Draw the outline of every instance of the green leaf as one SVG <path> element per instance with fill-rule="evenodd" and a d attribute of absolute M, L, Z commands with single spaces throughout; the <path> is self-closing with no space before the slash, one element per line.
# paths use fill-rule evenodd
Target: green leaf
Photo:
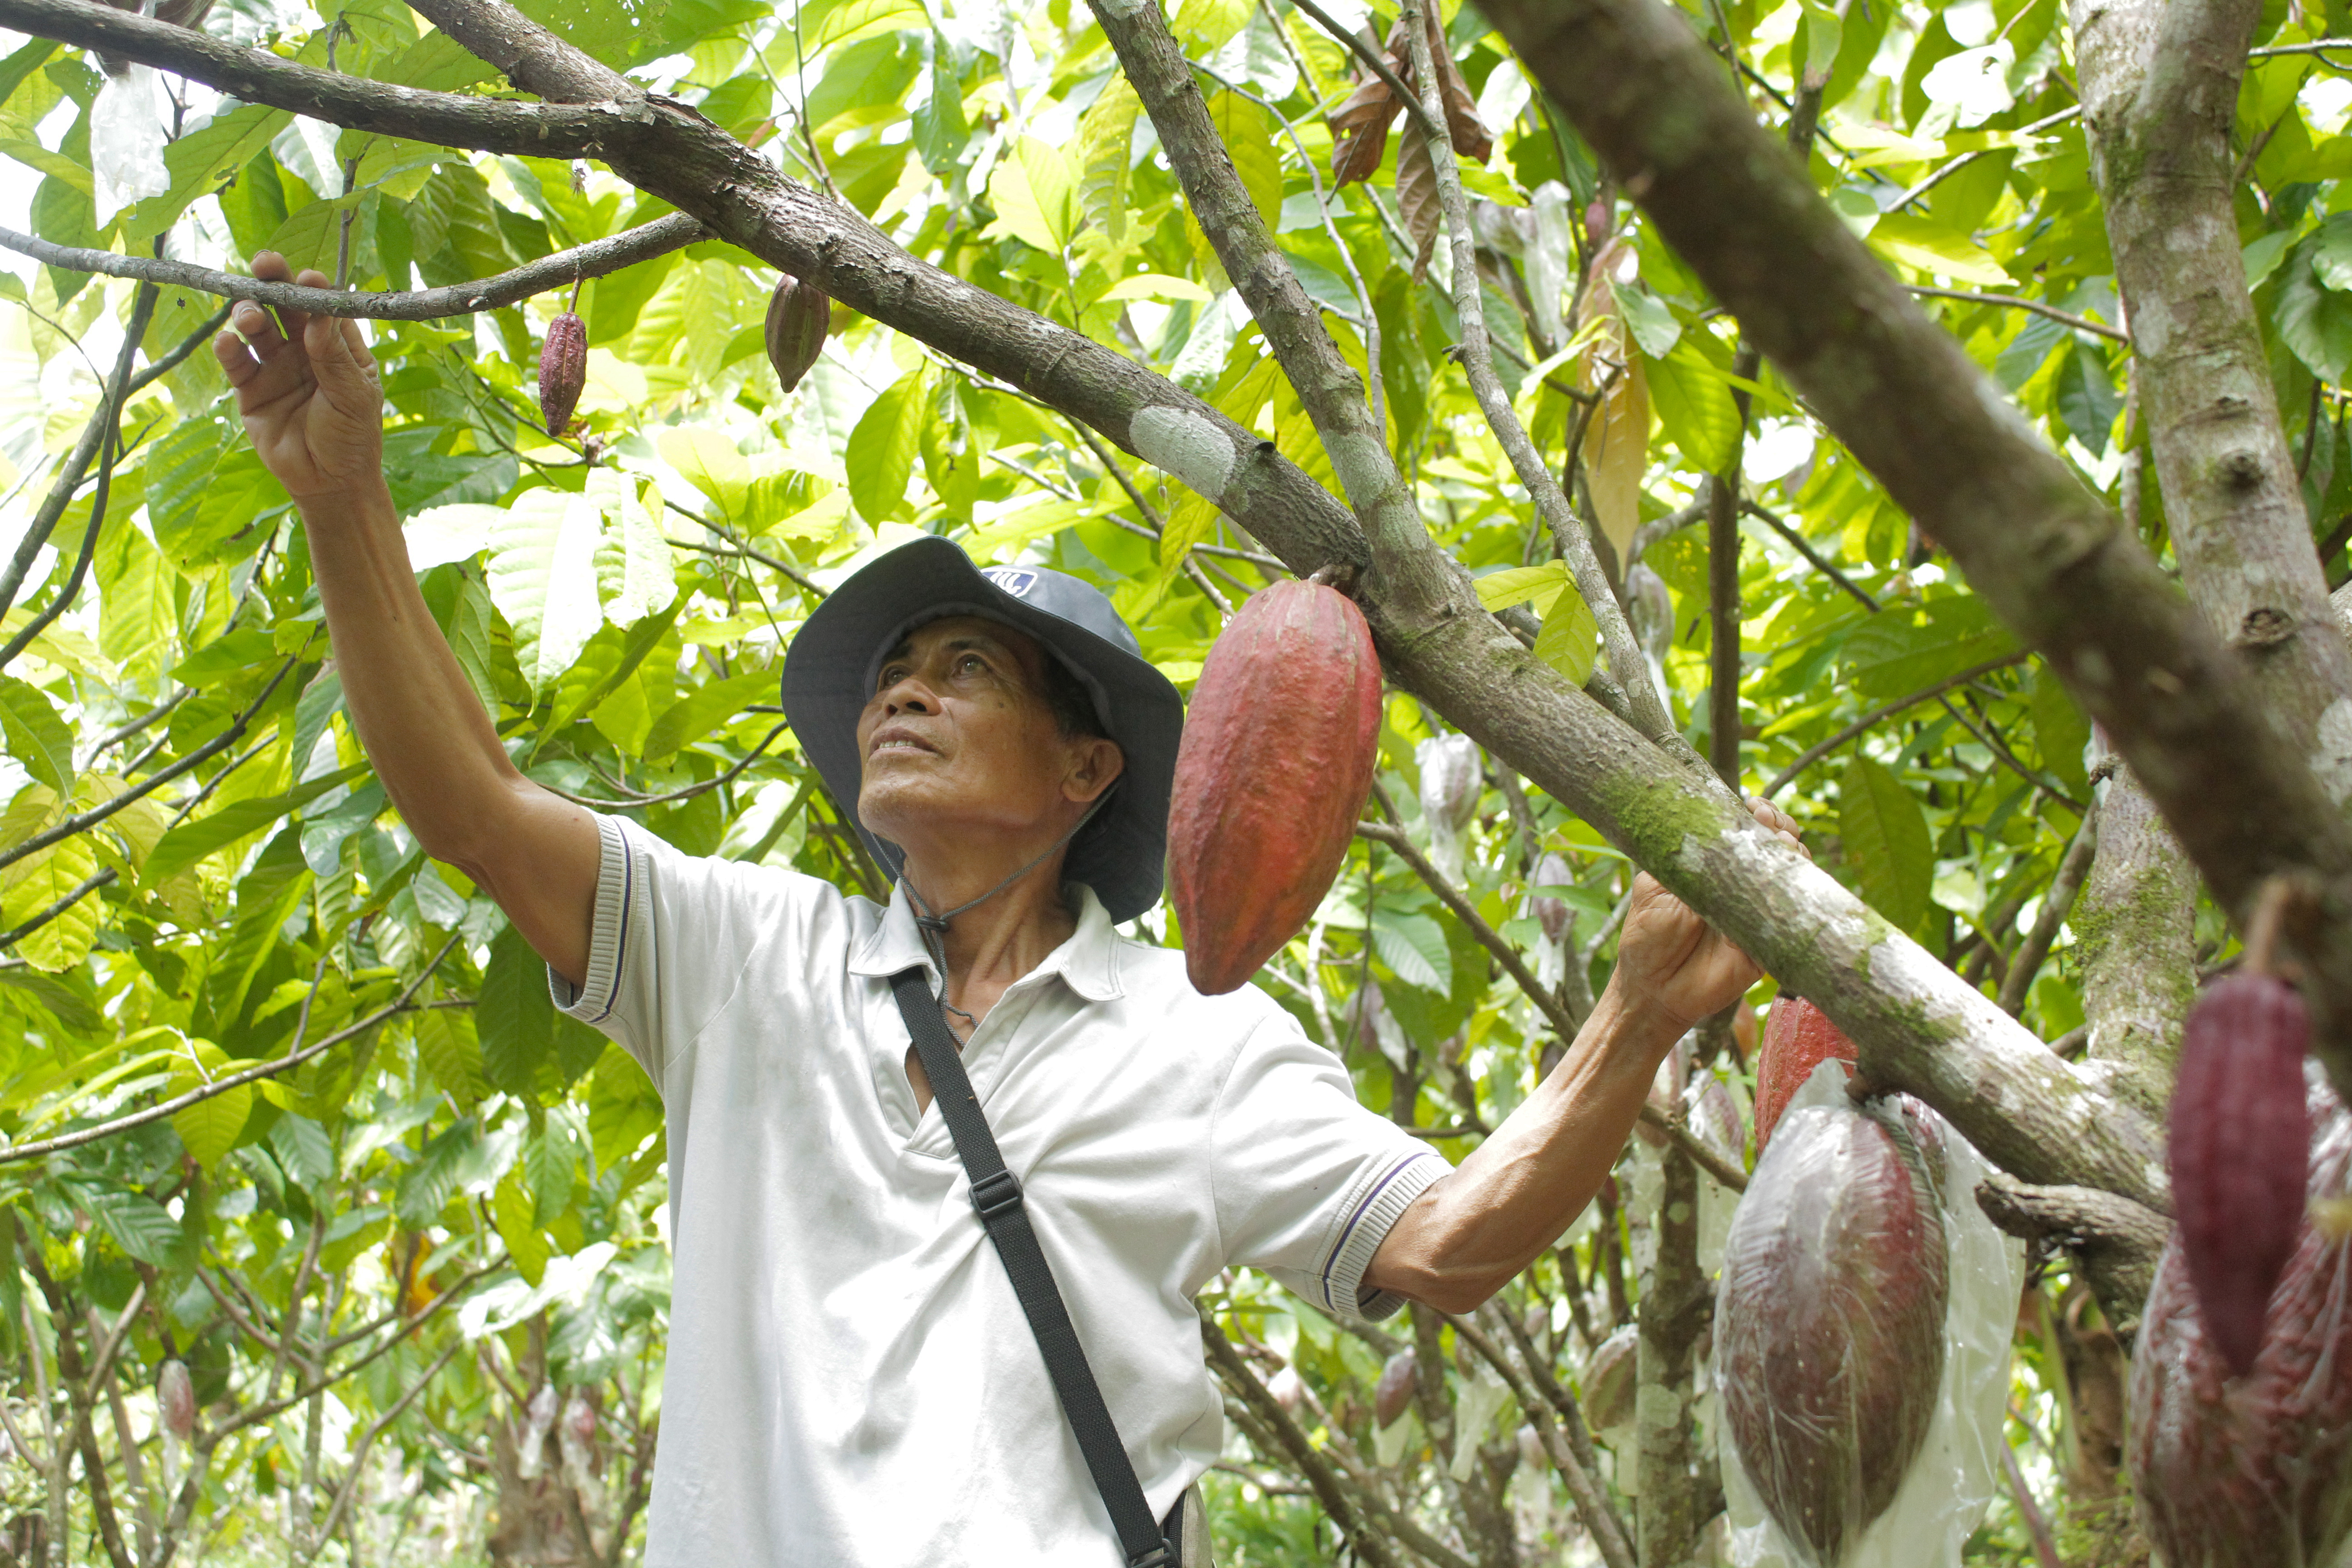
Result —
<path fill-rule="evenodd" d="M 511 1173 L 499 1181 L 492 1194 L 490 1207 L 493 1225 L 524 1281 L 535 1289 L 541 1283 L 551 1250 L 533 1222 L 533 1204 Z"/>
<path fill-rule="evenodd" d="M 2095 457 L 2103 457 L 2110 445 L 2115 420 L 2122 414 L 2123 398 L 2111 379 L 2105 354 L 2078 341 L 2072 354 L 2061 368 L 2053 389 L 2056 406 L 2066 430 Z"/>
<path fill-rule="evenodd" d="M 31 776 L 63 796 L 69 794 L 75 775 L 73 734 L 48 698 L 39 689 L 15 677 L 0 677 L 0 734 L 5 734 L 8 752 Z"/>
<path fill-rule="evenodd" d="M 552 1042 L 554 1016 L 544 964 L 511 924 L 493 941 L 475 1010 L 475 1024 L 480 1038 L 484 1076 L 492 1087 L 512 1093 L 528 1093 Z"/>
<path fill-rule="evenodd" d="M 1170 26 L 1174 35 L 1195 58 L 1213 52 L 1228 41 L 1247 21 L 1251 11 L 1250 0 L 1182 0 Z"/>
<path fill-rule="evenodd" d="M 850 496 L 859 516 L 874 525 L 904 515 L 909 510 L 907 492 L 919 451 L 921 424 L 930 411 L 929 366 L 919 365 L 877 396 L 852 429 L 845 455 Z"/>
<path fill-rule="evenodd" d="M 1076 142 L 1080 205 L 1084 214 L 1115 247 L 1125 244 L 1128 215 L 1127 192 L 1134 127 L 1141 108 L 1139 100 L 1123 75 L 1113 75 L 1081 120 Z"/>
<path fill-rule="evenodd" d="M 2250 291 L 2259 288 L 2274 271 L 2294 238 L 2291 232 L 2283 230 L 2263 235 L 2243 247 L 2243 260 L 2247 287 Z"/>
<path fill-rule="evenodd" d="M 77 892 L 99 869 L 89 836 L 79 836 L 63 840 L 8 868 L 5 892 L 0 895 L 0 919 L 12 930 L 45 914 Z M 89 953 L 97 935 L 102 900 L 93 895 L 84 895 L 19 941 L 16 952 L 36 968 L 54 974 L 72 968 Z"/>
<path fill-rule="evenodd" d="M 2083 754 L 2091 736 L 2088 721 L 2057 677 L 2045 668 L 2036 671 L 2028 705 L 2042 763 L 2080 799 L 2086 797 L 2090 787 Z"/>
<path fill-rule="evenodd" d="M 2310 241 L 2288 256 L 2273 309 L 2273 321 L 2281 339 L 2312 374 L 2329 383 L 2340 383 L 2352 364 L 2352 294 L 2324 288 L 2315 275 Z"/>
<path fill-rule="evenodd" d="M 214 1165 L 234 1147 L 251 1113 L 254 1092 L 250 1085 L 238 1085 L 174 1112 L 170 1121 L 188 1152 L 201 1166 Z M 197 1079 L 174 1080 L 172 1090 L 176 1096 L 198 1086 Z"/>
<path fill-rule="evenodd" d="M 634 1154 L 663 1124 L 663 1107 L 657 1089 L 643 1068 L 616 1046 L 608 1046 L 597 1060 L 589 1087 L 589 1132 L 597 1170 L 612 1170 Z"/>
<path fill-rule="evenodd" d="M 2316 280 L 2330 290 L 2352 292 L 2352 214 L 2338 214 L 2327 219 L 2305 241 L 2312 269 Z M 2250 257 L 2255 247 L 2270 241 L 2293 237 L 2284 233 L 2263 237 L 2247 248 Z"/>
<path fill-rule="evenodd" d="M 0 970 L 0 985 L 18 991 L 50 1014 L 59 1026 L 76 1036 L 91 1036 L 105 1026 L 96 995 L 86 978 L 78 973 L 53 975 L 28 969 Z"/>
<path fill-rule="evenodd" d="M 990 177 L 989 198 L 998 216 L 988 231 L 1005 233 L 1040 250 L 1058 255 L 1075 235 L 1083 217 L 1078 202 L 1078 180 L 1061 150 L 1036 137 L 1024 135 L 1015 144 L 1012 156 L 1002 159 Z"/>
<path fill-rule="evenodd" d="M 122 215 L 123 239 L 132 243 L 144 242 L 170 229 L 194 202 L 208 195 L 268 149 L 273 139 L 295 121 L 291 111 L 248 103 L 215 117 L 209 123 L 167 144 L 163 154 L 172 183 L 167 192 L 141 200 Z"/>
<path fill-rule="evenodd" d="M 364 762 L 319 776 L 278 795 L 232 803 L 206 816 L 184 823 L 165 834 L 149 855 L 142 871 L 142 886 L 154 889 L 220 849 L 265 828 L 334 788 L 351 782 L 369 771 Z"/>
<path fill-rule="evenodd" d="M 1571 683 L 1580 687 L 1591 676 L 1596 661 L 1599 635 L 1598 621 L 1574 584 L 1566 584 L 1547 613 L 1532 652 L 1559 670 Z"/>
<path fill-rule="evenodd" d="M 112 1191 L 90 1194 L 87 1206 L 105 1231 L 129 1257 L 159 1268 L 174 1268 L 186 1259 L 192 1249 L 179 1222 L 152 1199 L 134 1192 Z"/>
<path fill-rule="evenodd" d="M 844 0 L 824 16 L 808 47 L 811 51 L 848 43 L 886 32 L 929 30 L 931 19 L 915 0 Z"/>
<path fill-rule="evenodd" d="M 1564 562 L 1555 561 L 1533 566 L 1512 568 L 1484 574 L 1474 583 L 1483 606 L 1493 613 L 1521 604 L 1531 604 L 1538 616 L 1548 614 L 1559 593 L 1570 584 L 1570 574 Z"/>
<path fill-rule="evenodd" d="M 468 1105 L 480 1099 L 486 1090 L 481 1047 L 475 1036 L 473 1021 L 460 1011 L 444 1008 L 429 1008 L 416 1016 L 414 1035 L 417 1057 L 436 1083 L 459 1103 Z"/>
<path fill-rule="evenodd" d="M 1668 305 L 1635 285 L 1611 285 L 1616 306 L 1643 353 L 1654 362 L 1670 353 L 1682 336 L 1682 327 Z M 1656 372 L 1652 370 L 1654 389 Z"/>
<path fill-rule="evenodd" d="M 533 694 L 544 693 L 558 682 L 604 621 L 593 559 L 602 527 L 594 503 L 585 496 L 541 488 L 519 496 L 492 531 L 487 574 L 491 598 L 514 631 L 516 661 Z"/>
<path fill-rule="evenodd" d="M 1868 245 L 1894 261 L 1926 273 L 1986 288 L 2008 288 L 2014 282 L 2008 272 L 1966 232 L 1948 228 L 1927 218 L 1899 213 L 1883 216 L 1868 233 Z"/>
<path fill-rule="evenodd" d="M 460 1170 L 479 1142 L 479 1131 L 469 1117 L 457 1121 L 429 1142 L 399 1183 L 394 1206 L 395 1214 L 405 1229 L 421 1230 L 436 1222 L 456 1188 Z"/>
<path fill-rule="evenodd" d="M 1866 621 L 1847 638 L 1845 652 L 1853 664 L 1856 687 L 1866 699 L 1886 700 L 1923 689 L 1961 670 L 2015 651 L 2016 640 L 1983 601 L 1973 597 L 1953 596 L 1936 600 L 1915 611 L 1891 607 Z"/>
<path fill-rule="evenodd" d="M 1218 93 L 1208 104 L 1213 122 L 1252 202 L 1270 231 L 1277 225 L 1284 196 L 1285 181 L 1267 116 L 1255 102 L 1231 90 Z"/>
<path fill-rule="evenodd" d="M 598 468 L 591 473 L 586 492 L 607 523 L 594 557 L 600 592 L 605 600 L 605 616 L 616 626 L 628 626 L 669 606 L 677 596 L 675 560 L 660 522 L 658 492 L 647 485 L 641 495 L 636 484 L 612 468 Z"/>
<path fill-rule="evenodd" d="M 643 756 L 647 763 L 656 763 L 727 721 L 751 701 L 773 700 L 777 676 L 767 670 L 753 670 L 696 689 L 656 717 L 644 744 Z"/>
<path fill-rule="evenodd" d="M 1686 343 L 1664 359 L 1647 362 L 1647 383 L 1652 404 L 1666 437 L 1678 447 L 1690 464 L 1709 473 L 1719 473 L 1730 466 L 1738 450 L 1741 424 L 1730 384 L 1722 373 Z"/>
<path fill-rule="evenodd" d="M 1452 957 L 1443 926 L 1431 916 L 1398 911 L 1386 907 L 1375 907 L 1371 919 L 1371 932 L 1375 952 L 1400 981 L 1444 995 L 1453 986 Z"/>
<path fill-rule="evenodd" d="M 914 110 L 912 135 L 917 150 L 927 170 L 941 178 L 950 177 L 965 147 L 971 142 L 971 132 L 962 110 L 962 93 L 952 62 L 952 47 L 935 32 L 928 47 L 932 70 L 929 90 Z"/>
<path fill-rule="evenodd" d="M 1851 762 L 1841 782 L 1839 828 L 1845 855 L 1864 900 L 1904 931 L 1915 931 L 1927 914 L 1934 871 L 1932 843 L 1925 816 L 1916 799 L 1886 766 L 1859 755 Z"/>
<path fill-rule="evenodd" d="M 270 1147 L 289 1179 L 307 1187 L 319 1185 L 335 1173 L 334 1152 L 326 1132 L 316 1121 L 290 1111 L 282 1114 L 268 1134 Z"/>
<path fill-rule="evenodd" d="M 520 1173 L 533 1199 L 532 1223 L 543 1226 L 569 1208 L 573 1192 L 576 1154 L 571 1140 L 551 1119 L 540 1135 L 525 1145 Z"/>

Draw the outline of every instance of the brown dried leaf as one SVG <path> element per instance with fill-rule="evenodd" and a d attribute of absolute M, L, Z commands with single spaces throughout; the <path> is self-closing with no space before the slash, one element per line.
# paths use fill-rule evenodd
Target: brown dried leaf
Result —
<path fill-rule="evenodd" d="M 1417 250 L 1416 276 L 1431 253 L 1442 219 L 1442 204 L 1433 164 L 1425 138 L 1410 127 L 1402 139 L 1396 169 L 1395 187 L 1401 217 Z"/>
<path fill-rule="evenodd" d="M 1362 81 L 1328 119 L 1334 144 L 1332 164 L 1335 186 L 1369 179 L 1382 160 L 1390 125 L 1401 109 L 1386 82 L 1375 77 Z"/>
<path fill-rule="evenodd" d="M 1431 6 L 1426 13 L 1432 58 L 1439 77 L 1449 137 L 1456 155 L 1483 164 L 1493 151 L 1493 135 L 1477 113 L 1475 100 L 1448 49 L 1437 19 L 1436 7 Z"/>

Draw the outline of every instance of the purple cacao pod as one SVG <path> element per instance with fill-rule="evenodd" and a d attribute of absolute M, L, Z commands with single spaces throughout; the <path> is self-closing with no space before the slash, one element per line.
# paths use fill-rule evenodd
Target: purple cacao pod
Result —
<path fill-rule="evenodd" d="M 1604 1432 L 1631 1423 L 1634 1419 L 1638 1381 L 1638 1331 L 1630 1324 L 1617 1330 L 1601 1343 L 1585 1367 L 1580 1383 L 1581 1403 L 1589 1425 L 1595 1432 Z"/>
<path fill-rule="evenodd" d="M 2199 998 L 2188 1016 L 2170 1119 L 2168 1156 L 2184 1267 L 2207 1331 L 2235 1374 L 2251 1371 L 2263 1342 L 2266 1306 L 2293 1251 L 2303 1222 L 2310 1137 L 2303 1063 L 2310 1026 L 2304 1002 L 2291 985 L 2272 975 L 2242 971 L 2213 984 Z"/>
<path fill-rule="evenodd" d="M 1531 908 L 1548 941 L 1558 943 L 1568 931 L 1571 911 L 1565 900 L 1555 894 L 1537 893 L 1530 900 Z M 1538 863 L 1529 879 L 1531 885 L 1537 887 L 1556 887 L 1573 883 L 1573 873 L 1564 858 L 1556 853 L 1547 853 Z"/>
<path fill-rule="evenodd" d="M 792 392 L 819 357 L 828 331 L 832 300 L 814 284 L 784 273 L 772 295 L 765 321 L 765 347 L 783 391 Z"/>
<path fill-rule="evenodd" d="M 1716 1326 L 1727 1426 L 1759 1496 L 1791 1542 L 1832 1564 L 1891 1502 L 1927 1435 L 1940 1385 L 1948 1279 L 1944 1225 L 1919 1155 L 1899 1113 L 1827 1106 L 1785 1114 L 1736 1212 L 1727 1243 Z"/>
<path fill-rule="evenodd" d="M 547 433 L 559 437 L 566 429 L 584 386 L 587 348 L 583 321 L 568 310 L 557 315 L 549 324 L 541 348 L 539 370 L 539 396 Z"/>
<path fill-rule="evenodd" d="M 2306 1219 L 2268 1303 L 2267 1330 L 2251 1371 L 2235 1376 L 2210 1332 L 2187 1257 L 2185 1219 L 2160 1258 L 2132 1358 L 2126 1457 L 2142 1526 L 2171 1568 L 2274 1568 L 2278 1564 L 2335 1563 L 2352 1530 L 2352 1243 L 2340 1229 Z M 2313 1199 L 2336 1199 L 2352 1179 L 2352 1117 L 2315 1077 L 2307 1084 L 2306 1118 L 2314 1126 L 2305 1190 Z"/>

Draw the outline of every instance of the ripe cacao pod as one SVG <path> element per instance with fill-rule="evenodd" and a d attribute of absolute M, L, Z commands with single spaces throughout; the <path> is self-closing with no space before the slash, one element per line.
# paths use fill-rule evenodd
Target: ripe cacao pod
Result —
<path fill-rule="evenodd" d="M 1857 1059 L 1855 1047 L 1819 1008 L 1802 998 L 1785 994 L 1776 999 L 1770 1010 L 1758 1059 L 1754 1114 L 1756 1141 L 1759 1159 L 1784 1108 L 1821 1062 L 1834 1058 L 1852 1064 Z"/>
<path fill-rule="evenodd" d="M 177 1358 L 164 1361 L 160 1370 L 157 1384 L 157 1397 L 163 1426 L 172 1436 L 184 1441 L 191 1436 L 194 1428 L 196 1405 L 191 1376 L 186 1365 Z"/>
<path fill-rule="evenodd" d="M 557 315 L 549 324 L 542 345 L 539 369 L 539 396 L 547 433 L 559 437 L 566 429 L 584 386 L 587 348 L 583 321 L 568 310 Z"/>
<path fill-rule="evenodd" d="M 1820 1564 L 1832 1564 L 1893 1500 L 1927 1435 L 1940 1388 L 1948 1279 L 1943 1217 L 1903 1118 L 1883 1103 L 1868 1110 L 1813 1106 L 1789 1113 L 1752 1176 L 1727 1235 L 1716 1327 L 1726 1425 L 1756 1491 L 1790 1542 Z"/>
<path fill-rule="evenodd" d="M 784 273 L 772 293 L 765 319 L 765 348 L 783 391 L 793 391 L 819 357 L 828 331 L 832 302 L 829 297 L 814 284 Z"/>
<path fill-rule="evenodd" d="M 2182 1259 L 2208 1334 L 2235 1373 L 2250 1372 L 2262 1344 L 2266 1307 L 2295 1244 L 2303 1220 L 2310 1136 L 2303 1062 L 2310 1026 L 2304 1002 L 2291 985 L 2270 974 L 2241 971 L 2207 988 L 2188 1016 L 2170 1118 L 2168 1153 Z"/>
<path fill-rule="evenodd" d="M 1279 583 L 1250 596 L 1210 650 L 1193 696 L 1179 750 L 1170 813 L 1169 890 L 1181 922 L 1191 981 L 1204 994 L 1217 994 L 1239 988 L 1309 920 L 1339 869 L 1370 786 L 1381 710 L 1381 675 L 1369 628 L 1355 604 L 1331 588 L 1304 580 Z"/>
<path fill-rule="evenodd" d="M 1395 1352 L 1385 1364 L 1376 1385 L 1374 1416 L 1375 1429 L 1386 1428 L 1404 1415 L 1408 1408 L 1417 1382 L 1417 1362 L 1414 1351 L 1407 1349 Z"/>
<path fill-rule="evenodd" d="M 2187 1256 L 2185 1215 L 2159 1260 L 2131 1362 L 2126 1458 L 2144 1529 L 2169 1568 L 2259 1568 L 2336 1563 L 2352 1529 L 2352 1243 L 2336 1228 L 2306 1219 L 2268 1303 L 2267 1328 L 2251 1372 L 2235 1376 L 2209 1330 Z M 2352 1118 L 2315 1074 L 2307 1083 L 2306 1115 L 2313 1127 L 2305 1192 L 2315 1200 L 2341 1195 L 2352 1176 Z"/>

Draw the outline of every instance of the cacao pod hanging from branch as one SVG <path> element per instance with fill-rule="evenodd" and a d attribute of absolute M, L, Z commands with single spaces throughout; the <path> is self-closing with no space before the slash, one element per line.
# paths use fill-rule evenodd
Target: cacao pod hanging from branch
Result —
<path fill-rule="evenodd" d="M 587 348 L 583 321 L 570 310 L 559 313 L 549 324 L 542 345 L 539 369 L 539 402 L 549 436 L 560 437 L 564 432 L 584 388 Z"/>
<path fill-rule="evenodd" d="M 1169 891 L 1181 922 L 1191 980 L 1206 995 L 1231 992 L 1244 984 L 1310 919 L 1340 868 L 1370 787 L 1381 718 L 1381 674 L 1369 628 L 1356 605 L 1334 589 L 1310 580 L 1276 584 L 1249 597 L 1212 647 L 1196 687 L 1176 762 L 1170 817 Z"/>
<path fill-rule="evenodd" d="M 832 302 L 829 297 L 814 284 L 785 273 L 772 292 L 765 317 L 765 350 L 784 393 L 793 391 L 820 355 L 828 332 Z"/>

